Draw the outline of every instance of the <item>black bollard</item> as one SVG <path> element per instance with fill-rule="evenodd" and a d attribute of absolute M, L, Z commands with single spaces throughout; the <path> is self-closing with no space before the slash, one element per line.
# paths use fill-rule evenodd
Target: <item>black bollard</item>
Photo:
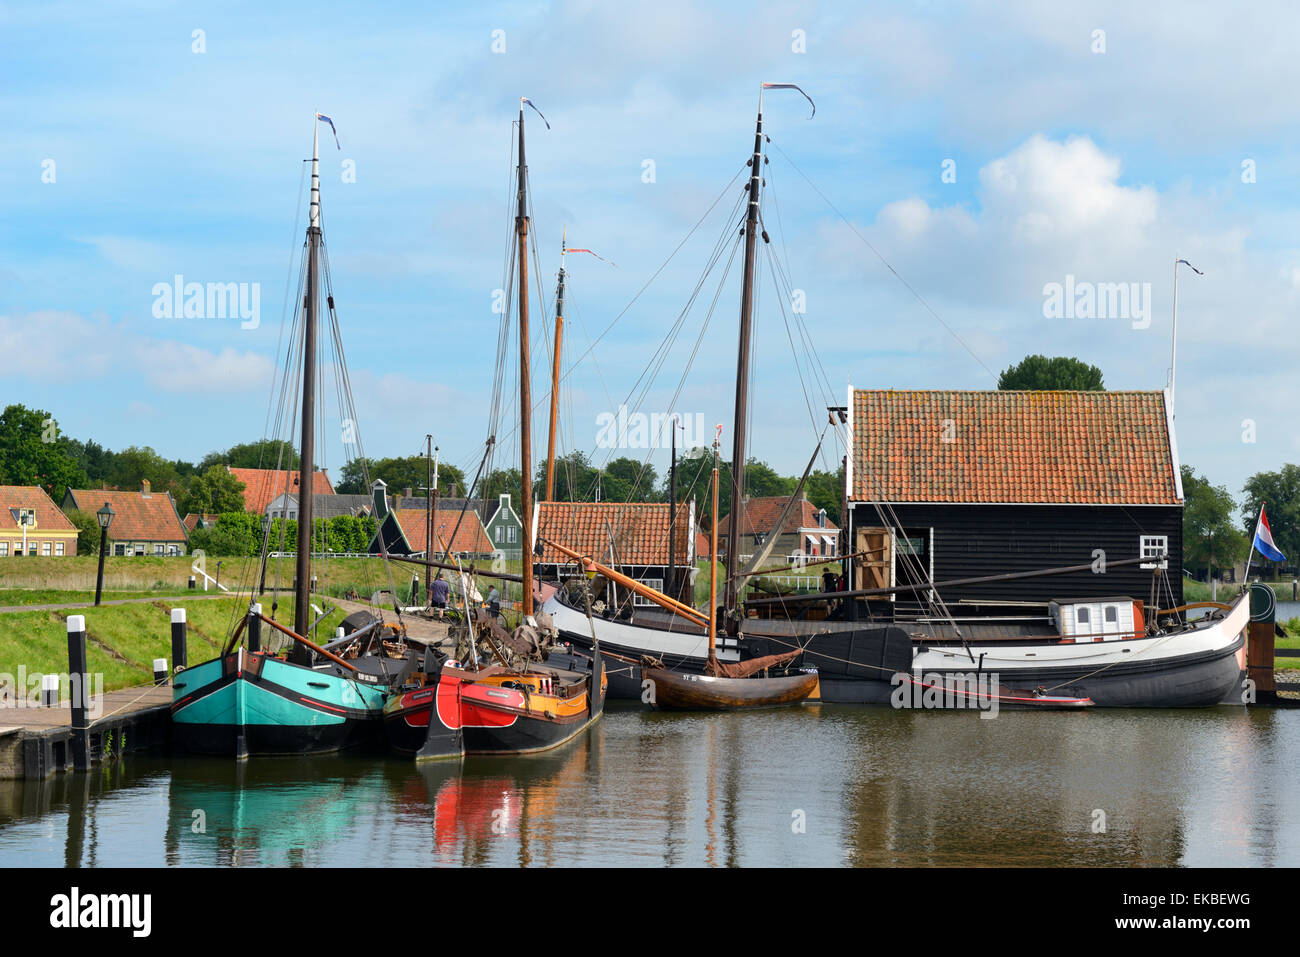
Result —
<path fill-rule="evenodd" d="M 411 582 L 411 605 L 419 605 L 419 577 L 413 574 Z"/>
<path fill-rule="evenodd" d="M 187 666 L 187 627 L 186 610 L 182 608 L 173 608 L 171 612 L 171 642 L 173 674 L 183 671 Z"/>
<path fill-rule="evenodd" d="M 48 708 L 58 707 L 59 702 L 59 677 L 56 675 L 41 675 L 41 706 Z"/>
<path fill-rule="evenodd" d="M 253 603 L 250 608 L 247 631 L 247 651 L 252 653 L 261 651 L 261 635 L 262 621 L 260 617 L 261 611 L 261 604 Z"/>
<path fill-rule="evenodd" d="M 188 590 L 196 590 L 196 580 L 195 576 L 191 575 L 188 579 Z"/>
<path fill-rule="evenodd" d="M 161 686 L 166 685 L 168 676 L 167 660 L 164 658 L 157 658 L 153 660 L 153 669 L 155 686 Z"/>
<path fill-rule="evenodd" d="M 69 672 L 69 683 L 71 700 L 72 730 L 71 748 L 74 770 L 87 771 L 90 765 L 88 712 L 89 702 L 85 621 L 83 615 L 72 615 L 67 618 Z"/>

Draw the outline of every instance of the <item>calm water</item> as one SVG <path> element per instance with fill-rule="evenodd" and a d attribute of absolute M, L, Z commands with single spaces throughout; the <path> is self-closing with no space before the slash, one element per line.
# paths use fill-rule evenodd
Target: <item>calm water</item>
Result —
<path fill-rule="evenodd" d="M 823 706 L 736 715 L 686 716 L 612 709 L 588 736 L 551 755 L 420 767 L 391 758 L 257 759 L 243 764 L 205 759 L 128 756 L 122 764 L 40 783 L 0 782 L 0 866 L 325 865 L 979 865 L 1300 865 L 1300 713 L 1226 708 L 1186 712 L 1005 713 L 991 721 L 970 713 L 921 713 Z M 1106 833 L 1092 833 L 1095 808 L 1106 812 Z"/>

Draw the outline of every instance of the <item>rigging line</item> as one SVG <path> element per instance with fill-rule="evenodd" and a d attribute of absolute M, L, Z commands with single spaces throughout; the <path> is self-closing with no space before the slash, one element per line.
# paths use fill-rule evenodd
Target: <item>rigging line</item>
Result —
<path fill-rule="evenodd" d="M 778 145 L 774 144 L 779 153 L 831 209 L 842 219 L 858 239 L 864 244 L 913 296 L 957 341 L 991 378 L 997 380 L 998 376 L 988 367 L 961 337 L 930 305 L 895 268 L 837 207 L 824 194 Z"/>
<path fill-rule="evenodd" d="M 720 235 L 702 273 L 686 303 L 646 366 L 630 388 L 625 404 L 637 406 L 643 402 L 659 373 L 709 277 L 717 265 L 726 246 L 727 237 L 733 236 L 735 218 L 744 199 L 743 193 L 734 205 L 726 226 Z M 732 252 L 709 311 L 711 317 L 736 254 L 739 237 L 733 240 Z M 612 458 L 612 449 L 605 457 L 605 466 Z M 633 397 L 636 393 L 640 386 L 640 397 L 633 403 Z M 684 383 L 685 373 L 678 386 L 678 395 Z"/>
<path fill-rule="evenodd" d="M 579 356 L 561 378 L 566 378 L 576 365 L 607 335 L 645 291 L 657 278 L 708 217 L 719 202 L 746 169 L 742 166 L 713 201 L 700 219 L 688 232 L 668 256 L 627 304 L 591 344 L 586 352 Z"/>
<path fill-rule="evenodd" d="M 647 281 L 633 298 L 596 339 L 591 341 L 587 348 L 569 367 L 561 376 L 560 382 L 565 381 L 587 355 L 591 354 L 595 347 L 631 307 L 707 218 L 725 193 L 725 189 L 710 206 L 704 215 L 687 234 L 670 255 Z M 733 224 L 724 230 L 715 246 L 709 262 L 697 283 L 689 301 L 677 318 L 654 354 L 657 357 L 665 347 L 665 342 L 670 347 L 710 273 L 724 250 L 726 238 L 731 235 L 730 230 L 735 228 Z M 733 223 L 737 213 L 744 201 L 745 196 L 742 192 L 738 197 L 726 222 Z M 517 423 L 504 433 L 501 438 L 503 444 L 513 438 L 518 427 Z M 634 384 L 629 394 L 634 391 L 646 373 L 643 371 Z M 731 186 L 744 170 L 743 166 L 726 188 Z M 546 398 L 542 397 L 534 405 L 534 413 Z M 594 485 L 587 490 L 589 496 Z M 658 362 L 662 366 L 662 358 Z"/>
<path fill-rule="evenodd" d="M 795 345 L 778 280 L 779 263 L 773 250 L 768 248 L 768 257 L 776 296 L 793 356 L 795 368 L 798 375 L 813 431 L 817 433 L 819 419 L 814 409 L 808 389 L 808 384 L 800 358 L 799 351 Z M 818 446 L 823 463 L 827 471 L 831 471 L 824 444 L 819 437 Z M 809 368 L 809 375 L 815 378 L 815 370 Z M 824 438 L 825 430 L 821 434 Z"/>
<path fill-rule="evenodd" d="M 676 405 L 700 348 L 725 286 L 729 274 L 739 250 L 741 237 L 737 234 L 732 243 L 732 250 L 720 277 L 708 310 L 685 368 L 679 378 L 670 406 Z M 638 407 L 643 404 L 651 387 L 668 355 L 665 349 L 655 366 L 655 371 L 645 385 L 636 401 Z M 693 306 L 707 276 L 711 273 L 716 263 L 711 263 L 682 315 L 682 323 Z M 648 464 L 651 450 L 648 450 L 637 479 L 629 493 L 629 498 L 638 490 Z M 612 452 L 606 457 L 606 465 L 612 456 Z M 632 395 L 629 393 L 628 402 L 632 404 Z"/>

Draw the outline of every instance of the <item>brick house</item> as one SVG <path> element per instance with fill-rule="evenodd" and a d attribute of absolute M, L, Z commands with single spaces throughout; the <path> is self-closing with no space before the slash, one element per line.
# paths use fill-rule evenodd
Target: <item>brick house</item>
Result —
<path fill-rule="evenodd" d="M 427 504 L 420 508 L 392 508 L 388 502 L 385 483 L 377 479 L 373 486 L 373 505 L 378 527 L 368 549 L 370 554 L 381 554 L 381 539 L 387 554 L 406 556 L 425 553 L 428 537 Z M 464 559 L 490 559 L 493 550 L 478 513 L 472 508 L 451 510 L 438 507 L 434 513 L 434 550 L 439 553 L 447 546 L 452 554 Z"/>
<path fill-rule="evenodd" d="M 146 479 L 139 491 L 99 490 L 68 490 L 62 504 L 63 512 L 81 511 L 92 515 L 107 503 L 115 513 L 108 531 L 109 554 L 116 556 L 145 556 L 184 555 L 188 549 L 188 536 L 171 495 L 167 493 L 153 493 Z"/>
<path fill-rule="evenodd" d="M 534 506 L 534 534 L 575 550 L 659 591 L 665 591 L 669 570 L 669 507 L 668 503 L 574 502 L 540 502 Z M 679 502 L 675 532 L 677 543 L 675 555 L 681 589 L 687 596 L 695 571 L 695 502 Z M 535 576 L 544 581 L 556 581 L 580 573 L 578 564 L 553 547 L 544 544 L 534 563 Z M 607 583 L 604 601 L 612 605 L 616 586 Z M 653 605 L 648 599 L 635 595 L 633 601 L 636 606 Z M 620 600 L 627 592 L 620 589 Z"/>
<path fill-rule="evenodd" d="M 258 515 L 265 514 L 271 501 L 287 493 L 297 499 L 300 477 L 297 470 L 260 469 L 228 467 L 228 472 L 244 484 L 245 510 Z M 336 494 L 325 471 L 313 472 L 313 494 Z"/>
<path fill-rule="evenodd" d="M 24 556 L 75 556 L 77 548 L 77 528 L 57 506 L 43 488 L 36 486 L 0 486 L 0 558 Z"/>
<path fill-rule="evenodd" d="M 827 516 L 825 509 L 819 509 L 805 498 L 796 501 L 780 529 L 775 528 L 790 496 L 746 498 L 741 507 L 740 546 L 740 561 L 747 561 L 752 554 L 756 554 L 774 535 L 777 539 L 771 553 L 773 562 L 785 561 L 793 565 L 805 560 L 836 557 L 841 554 L 839 547 L 839 529 Z M 719 553 L 724 556 L 734 511 L 719 521 Z"/>

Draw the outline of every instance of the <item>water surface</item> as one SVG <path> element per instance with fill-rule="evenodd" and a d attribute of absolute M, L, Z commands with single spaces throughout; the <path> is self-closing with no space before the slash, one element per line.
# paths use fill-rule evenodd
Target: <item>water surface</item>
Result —
<path fill-rule="evenodd" d="M 393 758 L 360 755 L 233 761 L 129 754 L 122 763 L 41 782 L 0 782 L 0 866 L 692 865 L 696 866 L 899 865 L 1300 865 L 1300 713 L 1224 707 L 1193 711 L 1094 711 L 1083 713 L 1004 713 L 990 721 L 972 713 L 911 712 L 823 705 L 744 714 L 674 715 L 612 707 L 589 735 L 550 755 L 419 765 Z"/>

